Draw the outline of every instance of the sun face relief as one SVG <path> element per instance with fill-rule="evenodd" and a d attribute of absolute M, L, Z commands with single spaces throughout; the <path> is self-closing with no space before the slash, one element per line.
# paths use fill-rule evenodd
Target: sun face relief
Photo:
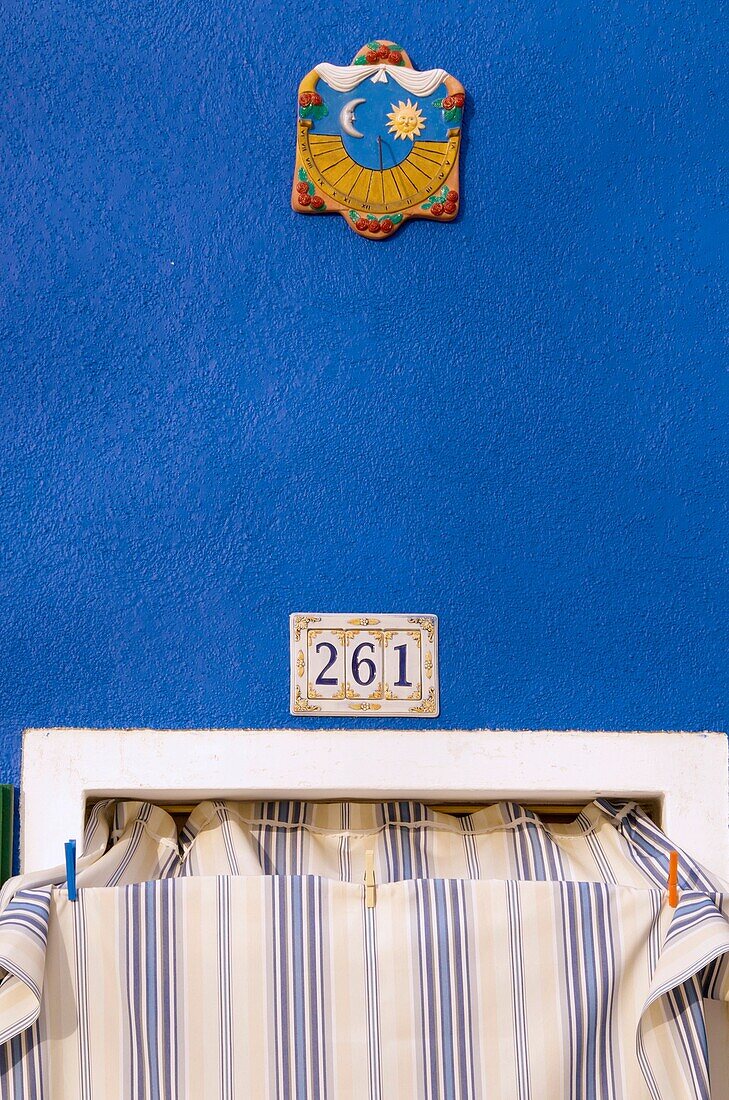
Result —
<path fill-rule="evenodd" d="M 459 203 L 459 148 L 465 93 L 461 84 L 442 69 L 415 71 L 405 51 L 394 43 L 380 40 L 367 43 L 349 67 L 321 63 L 305 76 L 299 87 L 296 166 L 292 195 L 292 208 L 303 213 L 341 213 L 356 232 L 373 240 L 388 236 L 411 217 L 451 220 L 456 216 Z"/>
<path fill-rule="evenodd" d="M 388 129 L 395 137 L 404 140 L 409 138 L 412 142 L 425 128 L 425 120 L 417 103 L 411 104 L 409 97 L 406 104 L 401 101 L 396 105 L 392 104 L 392 112 L 387 115 L 388 121 Z"/>

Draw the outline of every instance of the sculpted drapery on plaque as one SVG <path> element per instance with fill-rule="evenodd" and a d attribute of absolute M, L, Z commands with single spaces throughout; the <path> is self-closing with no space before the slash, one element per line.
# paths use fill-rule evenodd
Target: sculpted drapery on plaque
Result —
<path fill-rule="evenodd" d="M 299 86 L 296 165 L 292 193 L 292 208 L 306 214 L 340 213 L 355 232 L 374 241 L 389 236 L 411 217 L 447 221 L 455 219 L 459 206 L 459 154 L 465 91 L 460 82 L 442 69 L 415 70 L 404 48 L 389 40 L 371 40 L 360 50 L 349 67 L 320 63 L 306 75 Z"/>

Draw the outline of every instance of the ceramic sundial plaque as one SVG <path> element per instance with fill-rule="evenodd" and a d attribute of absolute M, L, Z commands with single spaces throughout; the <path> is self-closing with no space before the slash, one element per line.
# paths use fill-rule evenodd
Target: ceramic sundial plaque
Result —
<path fill-rule="evenodd" d="M 293 209 L 306 214 L 340 213 L 355 232 L 374 240 L 389 236 L 411 217 L 448 221 L 456 217 L 459 204 L 459 154 L 465 91 L 460 82 L 442 69 L 415 70 L 403 47 L 387 40 L 368 41 L 348 67 L 321 62 L 306 75 L 299 86 L 296 165 L 292 196 Z"/>

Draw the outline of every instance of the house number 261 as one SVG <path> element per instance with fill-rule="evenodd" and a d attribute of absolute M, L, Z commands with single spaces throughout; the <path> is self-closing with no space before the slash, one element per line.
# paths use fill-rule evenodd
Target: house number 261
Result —
<path fill-rule="evenodd" d="M 350 669 L 353 680 L 362 687 L 368 686 L 373 683 L 377 674 L 377 665 L 371 658 L 361 655 L 363 651 L 368 650 L 373 654 L 377 653 L 376 645 L 371 642 L 360 642 L 351 654 L 350 663 Z M 336 686 L 339 682 L 338 677 L 326 675 L 330 668 L 337 663 L 338 650 L 332 642 L 324 641 L 316 645 L 316 654 L 326 650 L 329 655 L 329 659 L 315 681 L 316 685 L 323 686 Z M 408 645 L 404 643 L 393 647 L 398 656 L 398 677 L 394 684 L 395 687 L 413 687 L 413 683 L 406 676 Z M 366 671 L 365 676 L 361 675 L 364 667 Z"/>
<path fill-rule="evenodd" d="M 435 713 L 437 701 L 437 637 L 434 617 L 380 616 L 292 615 L 292 712 L 296 714 L 345 713 L 352 711 L 415 714 L 419 705 L 423 714 Z"/>

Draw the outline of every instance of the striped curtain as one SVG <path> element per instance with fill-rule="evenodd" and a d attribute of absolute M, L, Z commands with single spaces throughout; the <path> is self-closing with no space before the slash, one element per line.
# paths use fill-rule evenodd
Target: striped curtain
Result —
<path fill-rule="evenodd" d="M 338 804 L 205 802 L 196 808 L 180 834 L 164 809 L 140 802 L 100 802 L 91 813 L 79 873 L 79 901 L 69 903 L 61 870 L 11 881 L 0 901 L 0 1097 L 14 1100 L 510 1100 L 690 1100 L 711 1097 L 703 1007 L 705 997 L 729 1002 L 729 889 L 681 852 L 679 908 L 668 907 L 664 889 L 671 843 L 635 805 L 597 800 L 569 825 L 547 825 L 523 807 L 507 802 L 458 819 L 416 803 Z M 367 851 L 375 853 L 375 905 L 368 908 L 363 881 Z"/>

